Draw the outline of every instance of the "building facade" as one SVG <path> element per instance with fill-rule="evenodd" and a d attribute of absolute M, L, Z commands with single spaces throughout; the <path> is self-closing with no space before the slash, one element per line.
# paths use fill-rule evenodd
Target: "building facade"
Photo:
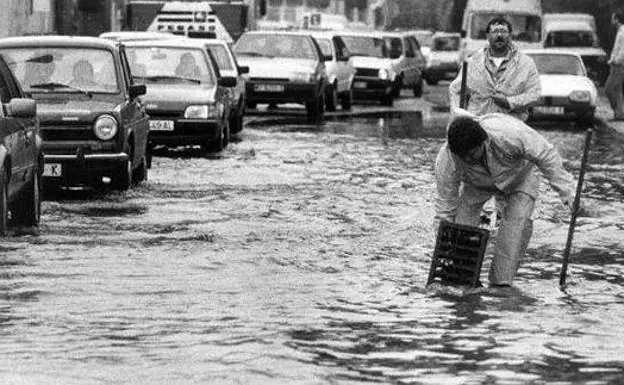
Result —
<path fill-rule="evenodd" d="M 54 0 L 0 0 L 0 6 L 2 10 L 0 13 L 0 37 L 18 36 L 55 33 L 55 15 Z"/>

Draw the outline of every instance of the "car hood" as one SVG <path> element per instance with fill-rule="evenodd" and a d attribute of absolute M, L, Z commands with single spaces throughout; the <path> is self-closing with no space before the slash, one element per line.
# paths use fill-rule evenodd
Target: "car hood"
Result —
<path fill-rule="evenodd" d="M 249 72 L 248 76 L 252 78 L 255 77 L 270 77 L 282 78 L 291 73 L 314 72 L 316 69 L 317 62 L 313 60 L 290 58 L 251 58 L 243 56 L 237 59 L 240 65 L 249 67 Z"/>
<path fill-rule="evenodd" d="M 37 98 L 37 114 L 42 124 L 46 123 L 55 122 L 77 123 L 84 122 L 89 123 L 95 121 L 96 117 L 103 113 L 110 113 L 119 107 L 116 102 L 97 100 L 72 100 L 50 99 L 43 99 Z"/>
<path fill-rule="evenodd" d="M 431 51 L 429 58 L 429 62 L 434 60 L 439 62 L 446 63 L 458 62 L 459 60 L 460 52 L 458 51 Z"/>
<path fill-rule="evenodd" d="M 604 49 L 596 47 L 548 47 L 547 50 L 550 51 L 555 51 L 568 52 L 572 51 L 577 53 L 581 56 L 591 56 L 606 57 L 607 55 Z"/>
<path fill-rule="evenodd" d="M 381 58 L 369 56 L 352 56 L 351 59 L 353 67 L 360 68 L 379 69 L 383 68 L 387 69 L 391 67 L 391 59 L 387 58 Z"/>
<path fill-rule="evenodd" d="M 210 104 L 215 102 L 217 86 L 206 86 L 179 84 L 172 85 L 170 84 L 155 84 L 151 83 L 147 85 L 147 93 L 141 97 L 148 111 L 152 110 L 167 111 L 179 111 L 185 109 L 187 106 L 195 104 Z"/>
<path fill-rule="evenodd" d="M 564 75 L 540 75 L 541 89 L 541 96 L 551 96 L 555 97 L 558 96 L 567 97 L 572 91 L 579 90 L 586 90 L 590 92 L 592 101 L 595 101 L 597 94 L 596 88 L 592 80 L 586 76 Z"/>

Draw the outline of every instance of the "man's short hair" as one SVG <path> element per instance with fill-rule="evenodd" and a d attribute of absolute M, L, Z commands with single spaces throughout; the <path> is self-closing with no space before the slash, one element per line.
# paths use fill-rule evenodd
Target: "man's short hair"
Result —
<path fill-rule="evenodd" d="M 617 19 L 618 22 L 624 24 L 624 11 L 622 10 L 618 10 L 613 13 L 613 17 Z"/>
<path fill-rule="evenodd" d="M 467 155 L 472 150 L 482 144 L 488 137 L 486 132 L 474 118 L 468 117 L 458 117 L 451 122 L 448 128 L 447 136 L 448 146 L 452 153 L 461 157 Z"/>
<path fill-rule="evenodd" d="M 492 25 L 500 25 L 502 24 L 507 26 L 509 32 L 511 33 L 512 31 L 512 27 L 511 23 L 504 17 L 502 16 L 497 16 L 490 20 L 487 25 L 485 29 L 486 33 L 489 33 Z"/>

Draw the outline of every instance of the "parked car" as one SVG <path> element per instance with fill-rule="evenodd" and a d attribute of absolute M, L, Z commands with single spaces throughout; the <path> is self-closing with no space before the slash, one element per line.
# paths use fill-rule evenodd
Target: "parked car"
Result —
<path fill-rule="evenodd" d="M 590 122 L 594 116 L 597 100 L 597 90 L 595 84 L 587 75 L 587 71 L 580 55 L 573 51 L 554 51 L 546 49 L 533 49 L 523 51 L 534 60 L 540 75 L 541 89 L 541 96 L 539 102 L 530 110 L 530 117 L 534 119 L 546 117 L 570 117 Z"/>
<path fill-rule="evenodd" d="M 6 56 L 9 61 L 14 59 L 0 49 L 0 101 L 2 105 L 0 111 L 0 236 L 6 235 L 9 223 L 9 211 L 14 224 L 34 226 L 39 224 L 41 211 L 41 177 L 43 166 L 42 140 L 39 129 L 39 122 L 36 116 L 36 103 L 33 99 L 27 98 L 18 82 L 2 57 Z"/>
<path fill-rule="evenodd" d="M 149 139 L 150 147 L 161 145 L 172 147 L 194 145 L 200 145 L 204 151 L 221 151 L 228 145 L 230 138 L 230 117 L 232 106 L 228 88 L 236 87 L 236 77 L 221 77 L 216 61 L 202 40 L 184 38 L 130 42 L 126 43 L 132 75 L 135 81 L 148 85 L 148 92 L 142 99 L 149 115 Z"/>
<path fill-rule="evenodd" d="M 216 39 L 207 39 L 202 40 L 209 49 L 216 61 L 221 76 L 236 78 L 236 86 L 229 88 L 232 107 L 230 117 L 230 134 L 236 134 L 243 130 L 243 120 L 246 110 L 247 103 L 245 74 L 249 74 L 249 67 L 239 65 L 229 43 L 222 40 Z"/>
<path fill-rule="evenodd" d="M 10 58 L 10 66 L 26 92 L 36 100 L 43 138 L 44 164 L 43 175 L 44 181 L 52 185 L 98 185 L 107 180 L 115 188 L 124 190 L 147 178 L 148 168 L 147 152 L 148 126 L 148 117 L 138 97 L 146 92 L 146 86 L 135 84 L 131 78 L 128 63 L 123 45 L 113 41 L 92 37 L 46 36 L 29 36 L 0 39 L 0 48 L 5 56 Z"/>
<path fill-rule="evenodd" d="M 424 55 L 426 60 L 428 60 L 431 48 L 433 44 L 433 37 L 434 31 L 428 30 L 407 30 L 406 33 L 416 38 L 420 46 L 422 54 Z"/>
<path fill-rule="evenodd" d="M 312 33 L 320 48 L 324 56 L 326 72 L 328 80 L 328 84 L 326 88 L 326 107 L 328 111 L 335 111 L 339 101 L 343 110 L 350 110 L 353 102 L 353 82 L 355 74 L 355 69 L 350 60 L 350 54 L 342 38 L 334 32 L 328 31 L 314 31 Z"/>
<path fill-rule="evenodd" d="M 450 32 L 436 32 L 432 37 L 432 44 L 428 61 L 423 75 L 428 84 L 436 84 L 441 80 L 450 80 L 455 78 L 458 74 L 460 66 L 460 47 L 461 37 L 460 33 Z"/>
<path fill-rule="evenodd" d="M 593 16 L 590 20 L 576 19 L 569 20 L 557 18 L 548 18 L 544 25 L 543 40 L 544 47 L 552 50 L 575 51 L 580 54 L 588 71 L 588 76 L 601 85 L 605 83 L 609 70 L 607 52 L 600 46 L 598 36 L 593 23 L 592 24 Z"/>
<path fill-rule="evenodd" d="M 379 36 L 386 42 L 388 56 L 391 60 L 392 66 L 397 75 L 395 87 L 395 96 L 399 96 L 401 88 L 407 88 L 411 89 L 415 97 L 421 97 L 423 93 L 423 75 L 426 65 L 426 60 L 420 49 L 420 45 L 414 36 L 405 32 L 378 32 Z"/>
<path fill-rule="evenodd" d="M 177 38 L 181 38 L 180 36 L 167 32 L 138 31 L 113 31 L 109 32 L 100 33 L 99 37 L 110 40 L 119 41 L 130 41 L 151 40 L 164 39 Z"/>
<path fill-rule="evenodd" d="M 392 106 L 396 95 L 395 89 L 397 84 L 398 75 L 393 66 L 390 58 L 389 58 L 385 41 L 374 32 L 366 31 L 357 32 L 351 31 L 339 31 L 338 34 L 344 41 L 350 53 L 352 63 L 356 71 L 353 83 L 353 95 L 355 100 L 378 100 L 383 105 L 388 106 Z"/>
<path fill-rule="evenodd" d="M 323 121 L 325 109 L 325 89 L 328 83 L 323 55 L 318 45 L 309 32 L 273 31 L 248 31 L 241 36 L 234 47 L 234 51 L 239 62 L 249 67 L 249 76 L 247 82 L 247 90 L 248 106 L 253 109 L 260 103 L 276 104 L 285 103 L 297 103 L 305 105 L 309 120 L 318 123 Z"/>

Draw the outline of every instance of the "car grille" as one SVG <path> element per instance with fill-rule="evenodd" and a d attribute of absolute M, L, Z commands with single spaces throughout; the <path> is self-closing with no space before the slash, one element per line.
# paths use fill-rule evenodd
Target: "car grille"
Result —
<path fill-rule="evenodd" d="M 250 81 L 259 82 L 288 82 L 291 81 L 287 78 L 272 78 L 256 77 L 252 77 L 251 76 Z"/>
<path fill-rule="evenodd" d="M 356 68 L 356 76 L 371 77 L 377 77 L 379 72 L 379 69 L 364 68 Z"/>
<path fill-rule="evenodd" d="M 182 118 L 183 116 L 183 112 L 181 111 L 170 111 L 148 110 L 147 113 L 148 114 L 150 118 L 161 119 L 173 119 Z"/>
<path fill-rule="evenodd" d="M 55 126 L 41 125 L 41 134 L 44 141 L 52 142 L 65 141 L 95 141 L 99 140 L 94 133 L 91 126 Z"/>

